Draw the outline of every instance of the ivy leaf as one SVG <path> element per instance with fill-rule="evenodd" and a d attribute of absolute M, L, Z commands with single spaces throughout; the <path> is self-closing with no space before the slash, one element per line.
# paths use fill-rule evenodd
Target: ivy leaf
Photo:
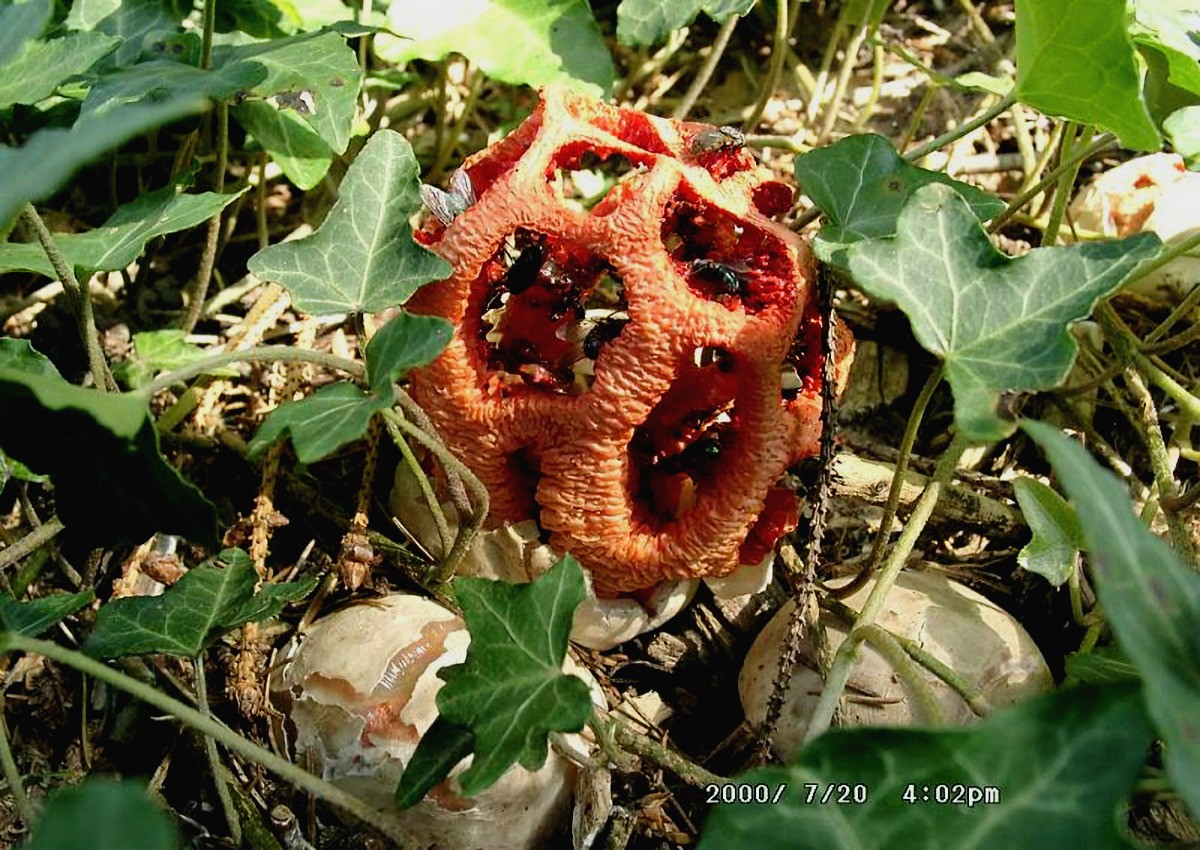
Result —
<path fill-rule="evenodd" d="M 117 107 L 126 108 L 134 104 L 159 102 L 182 98 L 225 100 L 254 85 L 265 77 L 266 71 L 259 65 L 248 63 L 212 70 L 205 70 L 182 62 L 160 59 L 140 63 L 132 67 L 106 74 L 92 86 L 81 107 L 81 117 L 90 118 Z"/>
<path fill-rule="evenodd" d="M 1033 533 L 1032 540 L 1018 553 L 1018 563 L 1023 568 L 1044 577 L 1056 588 L 1069 579 L 1075 568 L 1076 557 L 1084 543 L 1076 513 L 1057 492 L 1036 479 L 1022 477 L 1014 481 L 1015 494 L 1025 519 Z"/>
<path fill-rule="evenodd" d="M 0 593 L 0 629 L 33 637 L 40 634 L 66 617 L 86 606 L 95 598 L 91 589 L 77 593 L 57 593 L 41 598 L 24 602 L 18 602 L 8 593 Z"/>
<path fill-rule="evenodd" d="M 170 233 L 191 228 L 207 220 L 236 199 L 245 191 L 224 194 L 210 193 L 182 194 L 169 187 L 158 191 L 147 193 L 122 206 L 101 226 L 83 233 L 55 233 L 55 242 L 73 267 L 89 273 L 123 269 L 135 262 L 151 239 Z M 38 273 L 54 278 L 58 277 L 38 243 L 0 243 L 0 273 L 18 270 Z"/>
<path fill-rule="evenodd" d="M 1135 686 L 1105 686 L 1083 686 L 1034 698 L 1000 711 L 970 728 L 933 730 L 868 728 L 831 730 L 804 748 L 794 765 L 755 769 L 737 778 L 742 787 L 786 788 L 777 805 L 718 805 L 709 815 L 698 850 L 740 850 L 747 847 L 787 847 L 791 850 L 905 850 L 953 847 L 1072 847 L 1103 848 L 1127 846 L 1116 829 L 1118 803 L 1131 792 L 1152 734 Z M 967 800 L 967 789 L 995 789 L 992 798 Z"/>
<path fill-rule="evenodd" d="M 51 128 L 35 132 L 19 149 L 0 145 L 0 172 L 6 176 L 0 184 L 0 231 L 25 204 L 48 197 L 71 179 L 77 169 L 107 151 L 148 130 L 207 108 L 209 102 L 203 98 L 183 95 L 162 100 L 126 104 L 88 116 L 81 117 L 70 130 Z"/>
<path fill-rule="evenodd" d="M 269 413 L 247 447 L 247 458 L 256 461 L 271 444 L 286 436 L 290 436 L 298 458 L 303 464 L 311 464 L 329 455 L 341 447 L 362 437 L 375 414 L 392 406 L 392 397 L 365 393 L 356 384 L 341 382 L 320 388 L 307 398 L 285 403 Z"/>
<path fill-rule="evenodd" d="M 459 577 L 454 586 L 471 639 L 464 662 L 438 671 L 446 684 L 437 694 L 438 713 L 445 722 L 435 738 L 422 738 L 396 792 L 399 800 L 415 802 L 447 774 L 431 769 L 437 762 L 448 771 L 453 765 L 440 748 L 451 745 L 461 752 L 465 735 L 470 735 L 474 758 L 470 767 L 459 779 L 462 795 L 472 797 L 489 787 L 516 762 L 533 772 L 545 762 L 549 733 L 579 731 L 593 710 L 587 685 L 577 677 L 561 673 L 574 612 L 585 594 L 582 567 L 568 554 L 546 573 L 528 585 Z M 418 778 L 406 778 L 410 769 Z"/>
<path fill-rule="evenodd" d="M 85 846 L 90 850 L 174 850 L 182 845 L 180 837 L 169 815 L 152 802 L 143 786 L 133 781 L 117 781 L 107 778 L 89 777 L 80 784 L 62 788 L 52 794 L 34 829 L 33 836 L 21 850 L 61 850 Z"/>
<path fill-rule="evenodd" d="M 688 25 L 702 12 L 718 23 L 723 24 L 733 15 L 744 16 L 754 7 L 756 0 L 676 0 L 664 3 L 659 0 L 622 0 L 617 9 L 617 38 L 620 43 L 626 45 L 648 46 L 656 44 L 666 39 L 670 32 Z"/>
<path fill-rule="evenodd" d="M 308 98 L 290 106 L 286 100 L 279 107 L 296 113 L 336 154 L 345 153 L 349 141 L 362 75 L 356 54 L 340 33 L 326 30 L 262 43 L 225 47 L 214 51 L 213 63 L 216 68 L 253 65 L 264 68 L 267 74 L 249 90 L 248 94 L 261 99 L 288 93 L 297 97 L 304 91 Z"/>
<path fill-rule="evenodd" d="M 163 330 L 138 333 L 133 336 L 133 353 L 128 359 L 116 365 L 113 370 L 116 377 L 132 389 L 139 389 L 149 383 L 157 374 L 174 370 L 207 356 L 206 352 L 198 346 L 186 341 L 187 332 L 179 329 Z M 213 368 L 204 374 L 219 376 L 234 377 L 239 373 L 231 366 Z"/>
<path fill-rule="evenodd" d="M 916 167 L 905 161 L 884 137 L 873 134 L 861 134 L 847 137 L 833 144 L 811 151 L 796 158 L 794 164 L 795 175 L 803 190 L 825 214 L 828 222 L 819 233 L 814 247 L 820 259 L 846 267 L 845 247 L 862 239 L 894 236 L 901 210 L 918 189 L 933 182 L 949 186 L 963 198 L 978 219 L 987 220 L 1006 208 L 1004 202 L 970 185 L 953 179 L 945 174 Z"/>
<path fill-rule="evenodd" d="M 421 205 L 419 190 L 419 166 L 408 142 L 395 131 L 380 131 L 370 139 L 351 166 L 341 186 L 340 197 L 317 232 L 305 238 L 268 247 L 251 257 L 247 267 L 261 279 L 275 281 L 288 290 L 297 309 L 313 314 L 372 312 L 403 303 L 424 283 L 450 275 L 450 264 L 413 242 L 408 221 Z"/>
<path fill-rule="evenodd" d="M 157 653 L 194 657 L 223 632 L 249 622 L 258 622 L 278 615 L 286 605 L 304 598 L 317 586 L 318 578 L 313 576 L 297 581 L 277 584 L 265 583 L 256 593 L 259 577 L 249 556 L 239 549 L 226 549 L 215 559 L 226 565 L 220 568 L 211 562 L 193 568 L 158 597 L 124 597 L 101 606 L 93 632 L 84 645 L 84 650 L 94 657 L 111 658 L 134 654 Z"/>
<path fill-rule="evenodd" d="M 28 41 L 17 56 L 0 68 L 0 110 L 16 104 L 33 104 L 51 95 L 60 84 L 86 70 L 99 59 L 116 49 L 121 40 L 98 33 L 81 33 L 45 41 Z"/>
<path fill-rule="evenodd" d="M 921 345 L 942 358 L 955 399 L 955 424 L 968 441 L 1000 440 L 1015 428 L 996 413 L 1000 392 L 1044 389 L 1056 386 L 1066 379 L 1077 349 L 1068 331 L 1069 324 L 1088 315 L 1098 298 L 1113 291 L 1140 262 L 1156 254 L 1161 243 L 1150 233 L 1118 241 L 1085 243 L 1036 250 L 1012 260 L 994 248 L 965 200 L 947 185 L 931 184 L 918 190 L 901 213 L 896 238 L 861 241 L 848 248 L 849 266 L 856 283 L 873 296 L 895 302 L 905 312 Z"/>
<path fill-rule="evenodd" d="M 1118 135 L 1123 146 L 1134 150 L 1157 151 L 1162 141 L 1142 97 L 1142 85 L 1136 53 L 1127 31 L 1127 4 L 1118 0 L 1023 0 L 1016 4 L 1016 37 L 1017 97 L 1045 114 L 1067 118 L 1080 123 L 1097 125 Z"/>
<path fill-rule="evenodd" d="M 1140 681 L 1141 677 L 1139 670 L 1117 646 L 1095 648 L 1088 652 L 1076 652 L 1068 654 L 1063 661 L 1067 675 L 1086 683 L 1102 683 Z"/>
<path fill-rule="evenodd" d="M 1147 708 L 1165 742 L 1164 759 L 1168 775 L 1193 812 L 1200 812 L 1200 628 L 1200 575 L 1138 520 L 1122 483 L 1111 473 L 1099 466 L 1084 449 L 1048 424 L 1026 421 L 1022 426 L 1046 454 L 1076 509 L 1092 564 L 1098 599 L 1120 646 L 1142 672 Z"/>
<path fill-rule="evenodd" d="M 307 190 L 316 186 L 327 173 L 335 155 L 329 145 L 293 110 L 279 109 L 264 101 L 246 103 L 233 109 L 234 117 L 272 158 L 288 178 L 300 189 Z"/>
<path fill-rule="evenodd" d="M 60 378 L 11 367 L 0 350 L 0 445 L 13 457 L 50 476 L 54 484 L 57 512 L 69 531 L 95 546 L 144 540 L 157 531 L 174 533 L 204 544 L 216 543 L 216 511 L 212 504 L 165 461 L 159 451 L 158 436 L 145 397 L 101 392 L 72 385 Z"/>
<path fill-rule="evenodd" d="M 472 752 L 474 745 L 474 735 L 470 729 L 450 722 L 443 716 L 438 716 L 424 734 L 402 774 L 394 795 L 395 805 L 400 808 L 409 808 L 421 802 L 427 793 L 446 778 L 454 767 Z"/>
<path fill-rule="evenodd" d="M 378 330 L 366 347 L 365 356 L 368 380 L 374 392 L 384 398 L 392 398 L 392 386 L 403 373 L 431 362 L 442 352 L 453 334 L 453 326 L 447 320 L 433 316 L 416 315 L 403 312 Z"/>
<path fill-rule="evenodd" d="M 144 41 L 150 36 L 179 30 L 179 20 L 171 2 L 167 0 L 73 0 L 66 21 L 66 26 L 73 30 L 97 32 L 119 37 L 123 42 L 110 59 L 113 66 L 122 67 L 132 64 L 141 57 Z"/>
<path fill-rule="evenodd" d="M 36 350 L 28 340 L 16 339 L 8 337 L 0 337 L 0 368 L 8 368 L 34 375 L 61 379 L 61 375 L 50 359 Z"/>
<path fill-rule="evenodd" d="M 1134 42 L 1145 51 L 1157 53 L 1161 57 L 1166 70 L 1166 83 L 1175 88 L 1200 97 L 1200 9 L 1193 4 L 1182 4 L 1175 0 L 1133 0 L 1134 20 L 1128 28 Z M 1157 104 L 1151 102 L 1152 113 Z"/>
<path fill-rule="evenodd" d="M 453 52 L 466 56 L 492 79 L 518 85 L 541 86 L 561 82 L 593 95 L 609 96 L 616 75 L 610 54 L 586 0 L 442 0 L 438 3 L 393 3 L 388 10 L 390 29 L 400 37 L 380 35 L 376 44 L 376 53 L 389 64 L 401 65 L 413 59 L 440 60 Z"/>
<path fill-rule="evenodd" d="M 50 19 L 53 9 L 52 0 L 25 0 L 25 2 L 9 3 L 0 8 L 0 66 L 5 65 L 18 54 L 25 43 L 41 35 Z"/>
<path fill-rule="evenodd" d="M 1189 169 L 1194 171 L 1200 168 L 1200 106 L 1193 106 L 1180 109 L 1171 114 L 1164 122 L 1163 126 L 1172 146 L 1185 160 Z"/>

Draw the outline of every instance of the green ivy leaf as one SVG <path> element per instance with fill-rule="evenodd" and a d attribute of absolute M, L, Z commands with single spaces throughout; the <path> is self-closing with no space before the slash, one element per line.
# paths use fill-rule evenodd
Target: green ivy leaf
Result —
<path fill-rule="evenodd" d="M 1021 426 L 1042 448 L 1075 506 L 1091 560 L 1097 593 L 1106 618 L 1120 645 L 1142 673 L 1148 710 L 1165 742 L 1164 759 L 1168 775 L 1193 812 L 1200 811 L 1200 575 L 1138 520 L 1121 481 L 1094 461 L 1083 448 L 1048 424 L 1029 421 Z"/>
<path fill-rule="evenodd" d="M 187 332 L 179 329 L 163 330 L 138 333 L 133 336 L 133 351 L 130 357 L 114 367 L 114 375 L 132 389 L 139 389 L 147 384 L 159 373 L 173 371 L 208 355 L 199 346 L 186 342 Z M 238 371 L 231 366 L 213 368 L 204 374 L 236 378 Z"/>
<path fill-rule="evenodd" d="M 7 337 L 0 337 L 0 368 L 8 368 L 24 372 L 29 374 L 61 379 L 61 375 L 50 359 L 36 350 L 28 340 L 15 339 Z"/>
<path fill-rule="evenodd" d="M 463 54 L 493 79 L 519 85 L 541 86 L 559 82 L 574 86 L 589 94 L 609 96 L 615 77 L 613 61 L 586 0 L 442 0 L 437 4 L 393 2 L 388 11 L 391 30 L 401 37 L 381 36 L 376 41 L 376 53 L 388 63 L 401 65 L 413 59 L 437 61 L 454 52 Z"/>
<path fill-rule="evenodd" d="M 428 364 L 440 354 L 451 339 L 453 328 L 450 322 L 439 317 L 418 315 L 403 312 L 379 329 L 366 347 L 365 356 L 368 381 L 376 395 L 390 399 L 392 395 L 392 385 L 407 371 Z"/>
<path fill-rule="evenodd" d="M 1166 83 L 1175 88 L 1200 97 L 1200 8 L 1174 0 L 1133 0 L 1134 19 L 1129 29 L 1134 42 L 1144 50 L 1160 54 L 1166 69 Z M 1152 101 L 1151 111 L 1156 112 L 1155 105 Z"/>
<path fill-rule="evenodd" d="M 126 268 L 137 260 L 150 240 L 166 234 L 188 229 L 206 221 L 237 198 L 245 191 L 223 194 L 212 193 L 182 194 L 170 188 L 141 195 L 135 200 L 118 208 L 102 226 L 86 232 L 55 234 L 55 242 L 72 266 L 89 274 L 96 271 L 111 271 Z M 18 270 L 33 272 L 56 278 L 56 274 L 39 243 L 10 243 L 0 244 L 0 273 Z"/>
<path fill-rule="evenodd" d="M 963 198 L 978 219 L 987 220 L 1005 209 L 1005 202 L 970 185 L 953 179 L 943 173 L 926 170 L 909 164 L 895 150 L 887 139 L 874 133 L 847 137 L 835 143 L 799 156 L 794 160 L 794 173 L 804 192 L 825 213 L 828 222 L 819 233 L 814 248 L 821 259 L 845 267 L 845 248 L 862 239 L 894 236 L 901 211 L 917 190 L 932 183 L 949 186 Z"/>
<path fill-rule="evenodd" d="M 327 173 L 335 155 L 327 143 L 293 110 L 279 109 L 266 102 L 248 102 L 232 110 L 235 119 L 252 135 L 262 149 L 268 152 L 284 173 L 298 188 L 305 190 L 315 187 Z"/>
<path fill-rule="evenodd" d="M 1047 115 L 1064 117 L 1084 124 L 1095 124 L 1118 135 L 1124 147 L 1136 150 L 1158 150 L 1162 141 L 1142 97 L 1142 87 L 1136 54 L 1127 29 L 1127 4 L 1122 0 L 1023 0 L 1016 4 L 1016 39 L 1017 97 Z"/>
<path fill-rule="evenodd" d="M 617 9 L 617 39 L 623 45 L 651 46 L 665 40 L 670 32 L 690 24 L 702 12 L 721 25 L 734 15 L 745 16 L 754 7 L 756 0 L 674 0 L 670 3 L 659 0 L 622 0 Z"/>
<path fill-rule="evenodd" d="M 51 95 L 60 84 L 86 70 L 99 59 L 111 52 L 121 43 L 120 39 L 97 33 L 80 33 L 45 41 L 28 41 L 17 56 L 0 68 L 0 110 L 16 104 L 33 104 Z"/>
<path fill-rule="evenodd" d="M 1118 803 L 1130 793 L 1152 736 L 1136 687 L 1124 686 L 1083 686 L 1030 699 L 964 729 L 847 729 L 828 732 L 804 748 L 797 762 L 791 766 L 758 768 L 740 776 L 737 782 L 753 788 L 763 783 L 772 792 L 786 783 L 786 789 L 777 805 L 718 805 L 709 816 L 698 850 L 741 850 L 748 847 L 799 850 L 911 850 L 953 847 L 998 848 L 1037 847 L 1111 848 L 1127 846 L 1116 828 Z M 975 801 L 972 806 L 939 802 L 955 798 L 954 787 L 997 788 L 1000 802 Z M 843 786 L 849 798 L 859 789 L 865 803 L 836 802 Z"/>
<path fill-rule="evenodd" d="M 546 759 L 549 733 L 579 731 L 593 710 L 588 688 L 580 678 L 561 673 L 574 612 L 584 596 L 583 568 L 568 554 L 540 578 L 526 585 L 459 577 L 454 586 L 471 639 L 464 663 L 441 669 L 438 674 L 446 683 L 436 696 L 440 716 L 445 721 L 436 737 L 421 739 L 397 790 L 397 799 L 414 803 L 447 774 L 432 766 L 452 767 L 442 748 L 451 745 L 461 750 L 465 735 L 471 736 L 472 765 L 459 779 L 463 796 L 472 797 L 489 787 L 516 762 L 531 771 L 539 769 Z"/>
<path fill-rule="evenodd" d="M 17 602 L 8 592 L 0 593 L 0 629 L 33 637 L 37 636 L 69 615 L 88 605 L 95 597 L 90 589 L 76 593 L 57 593 L 41 598 L 24 602 Z"/>
<path fill-rule="evenodd" d="M 248 94 L 260 98 L 305 92 L 308 96 L 307 104 L 299 108 L 281 103 L 279 108 L 296 113 L 338 156 L 346 151 L 351 132 L 362 75 L 356 54 L 341 34 L 333 31 L 320 31 L 262 43 L 225 47 L 214 50 L 214 67 L 219 69 L 237 66 L 256 65 L 266 69 L 266 76 L 249 90 Z"/>
<path fill-rule="evenodd" d="M 34 829 L 32 838 L 22 846 L 22 850 L 63 850 L 86 847 L 90 850 L 176 850 L 181 844 L 181 839 L 169 815 L 151 801 L 144 787 L 136 782 L 90 777 L 81 784 L 60 789 L 51 796 Z"/>
<path fill-rule="evenodd" d="M 54 128 L 37 131 L 19 149 L 0 145 L 0 172 L 6 176 L 0 184 L 0 231 L 25 204 L 48 197 L 71 179 L 77 169 L 107 151 L 148 130 L 207 108 L 208 100 L 199 97 L 181 96 L 164 100 L 133 103 L 106 110 L 91 116 L 82 116 L 70 130 Z"/>
<path fill-rule="evenodd" d="M 97 32 L 121 38 L 123 43 L 110 58 L 114 67 L 123 67 L 138 61 L 142 54 L 144 41 L 149 37 L 168 32 L 178 32 L 180 27 L 176 11 L 169 0 L 73 0 L 65 24 L 72 30 Z"/>
<path fill-rule="evenodd" d="M 35 473 L 24 464 L 7 456 L 0 446 L 0 492 L 3 492 L 4 488 L 9 480 L 16 480 L 31 483 L 44 483 L 49 481 L 49 477 Z"/>
<path fill-rule="evenodd" d="M 1083 538 L 1076 513 L 1057 492 L 1036 479 L 1022 477 L 1014 481 L 1014 490 L 1023 515 L 1033 534 L 1032 540 L 1017 554 L 1020 567 L 1044 577 L 1056 588 L 1068 580 L 1075 569 L 1076 557 L 1083 545 Z"/>
<path fill-rule="evenodd" d="M 0 8 L 0 66 L 4 65 L 17 56 L 25 43 L 41 35 L 49 21 L 53 10 L 53 0 L 25 0 L 25 2 L 8 3 Z"/>
<path fill-rule="evenodd" d="M 36 375 L 0 361 L 0 447 L 32 468 L 50 475 L 54 483 L 57 512 L 69 531 L 96 546 L 142 541 L 157 531 L 175 533 L 204 544 L 216 543 L 216 511 L 212 504 L 165 461 L 159 451 L 158 436 L 145 397 L 101 392 L 71 385 L 58 376 Z"/>
<path fill-rule="evenodd" d="M 93 633 L 84 644 L 84 650 L 94 657 L 110 658 L 154 652 L 194 658 L 223 632 L 249 622 L 258 622 L 278 615 L 286 605 L 304 598 L 317 586 L 318 578 L 313 576 L 297 581 L 277 584 L 265 583 L 256 593 L 259 577 L 249 556 L 239 549 L 226 549 L 215 559 L 226 565 L 220 568 L 211 562 L 193 568 L 158 597 L 128 597 L 112 601 L 100 607 Z"/>
<path fill-rule="evenodd" d="M 1015 428 L 996 414 L 1000 392 L 1054 388 L 1066 378 L 1077 349 L 1068 331 L 1069 324 L 1088 315 L 1098 298 L 1113 291 L 1140 262 L 1157 254 L 1161 243 L 1150 233 L 1115 242 L 1097 242 L 1034 250 L 1013 260 L 994 249 L 967 203 L 952 188 L 934 183 L 919 189 L 901 212 L 896 238 L 861 241 L 848 248 L 849 266 L 856 283 L 873 296 L 895 302 L 906 313 L 918 342 L 944 360 L 946 376 L 955 395 L 955 424 L 968 441 L 1000 440 Z"/>
<path fill-rule="evenodd" d="M 450 274 L 450 264 L 413 242 L 408 221 L 421 205 L 419 193 L 419 166 L 408 142 L 395 131 L 380 131 L 367 142 L 343 180 L 338 200 L 317 232 L 305 238 L 268 247 L 250 258 L 248 268 L 261 279 L 277 282 L 288 290 L 297 309 L 313 314 L 369 312 L 404 303 L 418 287 L 429 281 L 444 278 Z"/>
<path fill-rule="evenodd" d="M 224 0 L 216 7 L 215 26 L 217 32 L 241 31 L 255 38 L 264 39 L 277 39 L 294 33 L 299 27 L 300 21 L 295 9 L 287 2 L 272 2 L 272 0 Z"/>
<path fill-rule="evenodd" d="M 222 100 L 231 98 L 261 81 L 266 75 L 266 69 L 254 63 L 245 63 L 210 71 L 176 61 L 160 59 L 140 63 L 127 69 L 108 73 L 93 85 L 81 106 L 81 117 L 89 118 L 118 107 L 125 108 L 133 104 L 160 102 L 189 97 L 199 100 L 208 99 Z"/>
<path fill-rule="evenodd" d="M 472 752 L 475 738 L 470 729 L 447 721 L 445 717 L 438 716 L 422 737 L 415 752 L 405 768 L 394 794 L 394 802 L 398 808 L 409 808 L 421 802 L 427 793 L 446 778 L 454 767 Z"/>
<path fill-rule="evenodd" d="M 298 458 L 303 464 L 311 464 L 329 455 L 341 447 L 362 437 L 375 414 L 392 406 L 392 397 L 365 393 L 355 384 L 342 382 L 322 387 L 305 399 L 284 403 L 267 415 L 259 429 L 247 446 L 247 458 L 256 461 L 271 444 L 286 436 L 290 436 Z"/>
<path fill-rule="evenodd" d="M 1066 655 L 1064 665 L 1067 675 L 1085 683 L 1140 682 L 1141 676 L 1138 669 L 1118 647 L 1097 647 L 1088 652 L 1077 652 Z"/>

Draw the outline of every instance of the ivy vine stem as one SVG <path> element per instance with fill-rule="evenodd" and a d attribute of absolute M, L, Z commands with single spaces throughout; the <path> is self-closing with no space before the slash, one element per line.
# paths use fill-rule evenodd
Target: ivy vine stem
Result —
<path fill-rule="evenodd" d="M 0 633 L 0 653 L 21 652 L 39 655 L 99 680 L 173 716 L 184 724 L 214 739 L 228 750 L 274 773 L 295 787 L 347 812 L 387 835 L 404 848 L 414 848 L 419 845 L 406 830 L 364 801 L 309 773 L 286 759 L 251 742 L 217 719 L 157 690 L 152 686 L 118 671 L 80 652 L 46 641 L 11 632 Z"/>
<path fill-rule="evenodd" d="M 194 361 L 179 369 L 160 376 L 140 392 L 151 396 L 178 383 L 183 383 L 214 369 L 241 362 L 269 363 L 274 362 L 304 362 L 340 371 L 360 380 L 365 377 L 365 367 L 360 363 L 334 355 L 309 349 L 299 349 L 281 345 L 262 346 L 236 351 L 216 353 Z"/>
<path fill-rule="evenodd" d="M 849 634 L 838 649 L 828 676 L 806 731 L 804 740 L 807 744 L 829 728 L 855 664 L 859 645 L 866 636 L 866 627 L 873 625 L 908 556 L 912 551 L 931 514 L 944 486 L 948 483 L 967 444 L 961 435 L 956 435 L 936 465 L 934 473 L 918 500 L 904 530 L 895 545 Z"/>
<path fill-rule="evenodd" d="M 763 82 L 756 104 L 743 124 L 743 130 L 748 131 L 757 126 L 770 100 L 773 96 L 775 87 L 778 83 L 786 58 L 791 28 L 788 12 L 788 0 L 775 0 L 776 24 L 773 45 L 767 75 Z"/>
<path fill-rule="evenodd" d="M 242 842 L 241 824 L 226 781 L 226 771 L 216 746 L 216 740 L 212 736 L 204 735 L 203 742 L 215 789 L 234 845 L 241 846 Z M 208 700 L 206 676 L 204 664 L 204 652 L 192 658 L 195 681 L 197 706 L 203 715 L 212 718 L 211 710 Z"/>
<path fill-rule="evenodd" d="M 22 211 L 22 218 L 32 230 L 69 297 L 76 315 L 79 335 L 84 346 L 95 386 L 101 393 L 117 388 L 99 343 L 89 287 L 81 285 L 71 265 L 55 241 L 44 221 L 31 203 L 27 203 Z"/>
<path fill-rule="evenodd" d="M 736 14 L 732 14 L 721 27 L 709 49 L 709 53 L 689 87 L 674 109 L 671 117 L 680 120 L 685 120 L 711 78 L 724 53 L 740 17 Z"/>
<path fill-rule="evenodd" d="M 1107 147 L 1117 140 L 1112 133 L 1104 133 L 1087 145 L 1074 150 L 1068 159 L 1060 163 L 1035 184 L 1019 194 L 1009 202 L 1008 207 L 989 222 L 987 229 L 988 233 L 995 233 L 1002 227 L 1022 208 L 1034 198 L 1050 186 L 1057 182 L 1064 172 L 1077 167 L 1083 161 Z"/>
<path fill-rule="evenodd" d="M 13 798 L 14 804 L 27 829 L 31 827 L 34 822 L 36 814 L 23 785 L 21 775 L 11 751 L 8 730 L 4 715 L 5 700 L 0 694 L 0 766 Z"/>
<path fill-rule="evenodd" d="M 48 520 L 18 541 L 0 551 L 0 570 L 4 569 L 36 551 L 55 537 L 63 530 L 64 524 L 56 515 Z"/>

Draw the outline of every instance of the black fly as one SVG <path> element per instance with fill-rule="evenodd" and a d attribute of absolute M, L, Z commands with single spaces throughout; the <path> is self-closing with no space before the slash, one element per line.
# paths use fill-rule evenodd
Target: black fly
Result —
<path fill-rule="evenodd" d="M 465 170 L 460 169 L 455 171 L 451 179 L 451 188 L 448 192 L 431 185 L 421 185 L 420 194 L 425 207 L 438 218 L 443 225 L 449 225 L 456 217 L 464 212 L 477 201 L 476 195 L 469 176 Z"/>
<path fill-rule="evenodd" d="M 698 133 L 693 137 L 690 143 L 690 149 L 693 155 L 698 156 L 714 153 L 721 151 L 742 148 L 745 144 L 745 135 L 740 129 L 730 126 L 708 128 Z"/>
<path fill-rule="evenodd" d="M 542 245 L 534 243 L 524 248 L 513 261 L 505 275 L 502 282 L 509 292 L 513 294 L 518 294 L 526 290 L 535 283 L 544 262 L 544 253 Z"/>
<path fill-rule="evenodd" d="M 691 262 L 692 273 L 694 277 L 707 282 L 711 284 L 715 290 L 717 295 L 745 297 L 747 282 L 743 274 L 731 266 L 717 261 L 706 259 L 696 259 Z"/>
<path fill-rule="evenodd" d="M 595 324 L 587 334 L 583 341 L 582 348 L 583 353 L 588 359 L 597 360 L 602 346 L 618 337 L 627 323 L 628 319 L 605 318 Z"/>

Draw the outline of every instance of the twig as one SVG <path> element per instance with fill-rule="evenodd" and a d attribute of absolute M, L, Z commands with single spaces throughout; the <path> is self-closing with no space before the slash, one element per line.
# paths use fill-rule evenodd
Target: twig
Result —
<path fill-rule="evenodd" d="M 0 551 L 0 570 L 4 569 L 36 551 L 55 537 L 63 530 L 64 525 L 57 516 L 53 516 L 20 540 Z"/>
<path fill-rule="evenodd" d="M 307 362 L 346 373 L 357 379 L 365 377 L 365 367 L 360 363 L 326 353 L 308 349 L 298 349 L 281 345 L 277 346 L 262 346 L 235 351 L 212 354 L 159 377 L 142 390 L 143 394 L 149 397 L 178 383 L 182 383 L 219 367 L 242 362 Z"/>
<path fill-rule="evenodd" d="M 4 715 L 5 699 L 0 694 L 0 767 L 11 792 L 16 809 L 27 829 L 31 828 L 34 822 L 36 814 L 22 783 L 22 778 L 12 753 L 9 740 L 8 730 Z"/>
<path fill-rule="evenodd" d="M 189 287 L 187 309 L 181 325 L 182 330 L 190 333 L 195 327 L 202 313 L 214 270 L 223 210 L 219 210 L 209 219 L 199 268 L 193 286 Z M 216 106 L 217 125 L 215 191 L 219 194 L 224 192 L 228 150 L 228 104 L 220 100 Z M 210 5 L 215 5 L 216 0 L 206 0 L 206 14 Z"/>
<path fill-rule="evenodd" d="M 763 80 L 758 99 L 750 114 L 743 123 L 743 130 L 748 132 L 756 127 L 762 116 L 767 104 L 773 96 L 775 87 L 778 83 L 789 48 L 788 44 L 791 27 L 788 14 L 788 0 L 776 0 L 776 25 L 771 55 L 766 78 Z"/>
<path fill-rule="evenodd" d="M 672 113 L 672 117 L 679 120 L 685 120 L 711 78 L 725 51 L 732 34 L 740 18 L 737 14 L 731 14 L 727 21 L 722 25 L 709 49 L 709 53 L 692 82 Z"/>
<path fill-rule="evenodd" d="M 911 163 L 915 163 L 929 154 L 967 135 L 988 123 L 1006 111 L 1016 103 L 1016 96 L 1011 93 L 1003 98 L 990 108 L 962 125 L 939 136 L 904 154 L 904 159 Z"/>
<path fill-rule="evenodd" d="M 208 735 L 202 735 L 204 747 L 215 788 L 234 846 L 241 846 L 242 836 L 240 820 L 227 784 L 227 773 L 218 753 L 215 738 Z M 207 717 L 212 717 L 208 699 L 203 653 L 193 658 L 197 705 L 200 712 Z"/>
<path fill-rule="evenodd" d="M 1067 161 L 1062 162 L 1035 184 L 1013 199 L 1005 210 L 992 219 L 987 228 L 989 233 L 995 233 L 1032 199 L 1058 180 L 1060 175 L 1115 142 L 1116 138 L 1113 134 L 1105 133 L 1098 137 L 1090 144 L 1075 151 Z"/>
<path fill-rule="evenodd" d="M 668 769 L 686 783 L 700 787 L 727 784 L 729 780 L 711 772 L 688 759 L 676 751 L 644 735 L 637 733 L 621 720 L 609 714 L 605 720 L 612 732 L 616 743 L 623 749 L 633 754 L 650 760 L 660 766 Z"/>

